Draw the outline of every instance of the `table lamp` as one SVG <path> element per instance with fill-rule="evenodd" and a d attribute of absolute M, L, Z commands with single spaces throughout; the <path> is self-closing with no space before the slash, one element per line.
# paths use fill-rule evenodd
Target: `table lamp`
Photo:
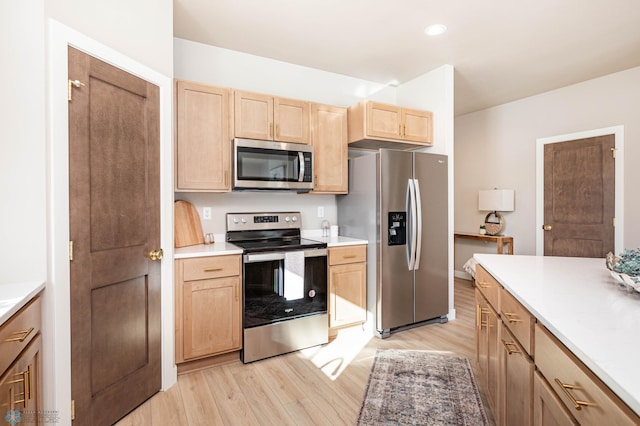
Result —
<path fill-rule="evenodd" d="M 485 227 L 488 235 L 498 235 L 502 230 L 504 226 L 504 220 L 502 216 L 499 212 L 514 211 L 514 190 L 504 189 L 494 189 L 492 190 L 483 190 L 479 191 L 478 204 L 478 209 L 481 211 L 489 211 L 485 218 Z"/>

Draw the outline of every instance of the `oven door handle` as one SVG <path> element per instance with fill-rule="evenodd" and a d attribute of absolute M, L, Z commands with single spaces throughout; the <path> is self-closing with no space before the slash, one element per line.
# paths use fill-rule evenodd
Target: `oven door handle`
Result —
<path fill-rule="evenodd" d="M 285 259 L 285 255 L 286 251 L 279 252 L 258 253 L 250 254 L 244 254 L 244 263 L 252 263 L 272 261 L 277 260 L 281 260 Z M 303 251 L 305 258 L 312 257 L 316 257 L 327 256 L 329 250 L 322 248 L 324 249 L 297 250 L 291 250 L 294 251 Z"/>
<path fill-rule="evenodd" d="M 251 263 L 264 262 L 278 260 L 284 260 L 285 256 L 284 252 L 271 252 L 267 253 L 244 254 L 244 263 Z"/>

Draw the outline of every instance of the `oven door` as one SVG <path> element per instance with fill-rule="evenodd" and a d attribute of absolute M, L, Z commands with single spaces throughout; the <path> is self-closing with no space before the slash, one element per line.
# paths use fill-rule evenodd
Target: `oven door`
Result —
<path fill-rule="evenodd" d="M 312 146 L 266 141 L 241 139 L 235 138 L 234 143 L 234 189 L 288 189 L 301 191 L 313 189 Z"/>
<path fill-rule="evenodd" d="M 243 328 L 250 328 L 286 320 L 319 314 L 327 312 L 327 249 L 309 249 L 245 254 L 243 264 Z"/>

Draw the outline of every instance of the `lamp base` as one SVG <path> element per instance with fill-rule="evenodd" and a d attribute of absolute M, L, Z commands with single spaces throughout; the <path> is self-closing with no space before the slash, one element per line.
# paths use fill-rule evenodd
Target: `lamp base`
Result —
<path fill-rule="evenodd" d="M 485 227 L 488 235 L 493 235 L 491 236 L 497 235 L 503 230 L 504 220 L 500 213 L 495 211 L 487 214 L 485 218 Z"/>

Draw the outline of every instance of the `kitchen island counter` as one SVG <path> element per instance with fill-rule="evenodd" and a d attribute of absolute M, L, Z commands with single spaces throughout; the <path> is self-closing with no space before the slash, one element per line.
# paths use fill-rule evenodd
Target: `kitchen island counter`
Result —
<path fill-rule="evenodd" d="M 45 287 L 45 283 L 38 281 L 29 281 L 27 282 L 0 284 L 0 325 L 4 324 L 11 316 L 17 312 L 24 306 Z"/>
<path fill-rule="evenodd" d="M 640 351 L 640 293 L 624 290 L 615 282 L 606 268 L 604 259 L 531 256 L 509 256 L 486 254 L 475 254 L 474 258 L 543 325 L 633 410 L 640 415 L 640 369 L 637 364 Z"/>

